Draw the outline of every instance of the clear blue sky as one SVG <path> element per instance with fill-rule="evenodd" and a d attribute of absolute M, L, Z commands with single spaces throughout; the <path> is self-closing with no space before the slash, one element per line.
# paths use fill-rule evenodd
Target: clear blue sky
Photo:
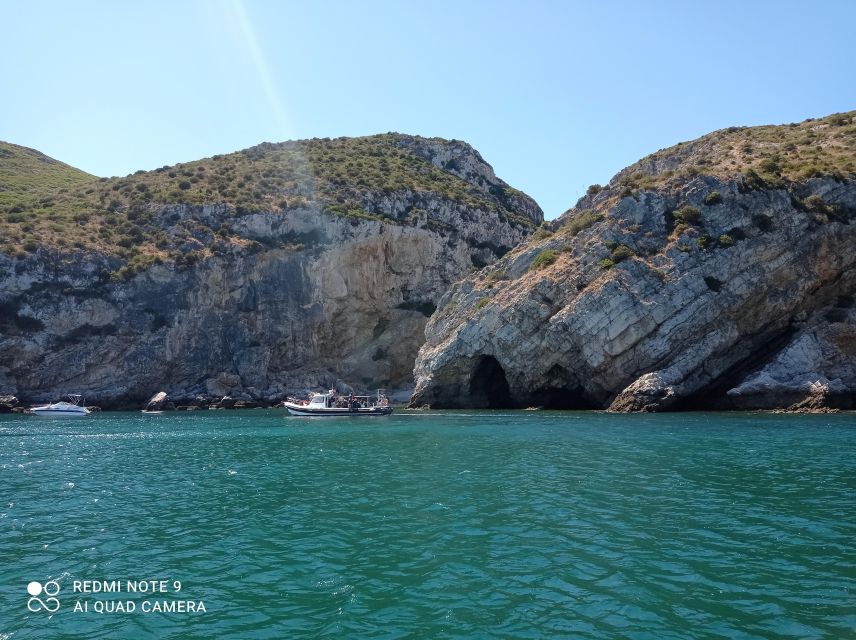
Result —
<path fill-rule="evenodd" d="M 393 131 L 466 140 L 475 146 L 503 179 L 533 196 L 551 219 L 572 205 L 590 183 L 604 183 L 622 167 L 655 150 L 727 126 L 790 122 L 856 108 L 856 1 L 585 2 L 534 0 L 267 1 L 261 0 L 88 1 L 0 0 L 0 79 L 0 139 L 28 146 L 92 173 L 108 177 L 237 150 L 262 142 L 297 138 L 351 136 Z"/>

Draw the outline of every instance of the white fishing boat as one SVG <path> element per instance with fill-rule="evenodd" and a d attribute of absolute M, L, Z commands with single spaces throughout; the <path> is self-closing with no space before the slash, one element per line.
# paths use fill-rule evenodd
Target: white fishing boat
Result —
<path fill-rule="evenodd" d="M 65 396 L 58 402 L 37 407 L 33 407 L 28 411 L 35 415 L 43 417 L 86 417 L 92 412 L 84 406 L 84 399 L 82 395 L 74 394 L 70 394 Z"/>
<path fill-rule="evenodd" d="M 315 393 L 308 402 L 290 398 L 283 403 L 291 415 L 299 416 L 348 417 L 389 415 L 394 411 L 382 389 L 378 390 L 376 396 L 359 396 L 352 394 L 344 394 L 338 395 L 334 390 L 330 390 L 325 393 Z"/>

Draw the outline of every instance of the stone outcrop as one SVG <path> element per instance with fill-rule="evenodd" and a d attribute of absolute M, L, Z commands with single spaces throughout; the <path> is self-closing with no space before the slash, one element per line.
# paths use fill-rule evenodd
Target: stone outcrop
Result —
<path fill-rule="evenodd" d="M 342 382 L 355 386 L 412 387 L 412 363 L 424 337 L 425 322 L 448 287 L 475 267 L 489 264 L 526 238 L 544 217 L 535 202 L 498 179 L 488 164 L 467 144 L 400 136 L 400 147 L 461 178 L 475 205 L 441 192 L 401 189 L 350 191 L 362 206 L 358 216 L 332 212 L 322 196 L 294 198 L 285 210 L 275 207 L 245 213 L 223 203 L 150 205 L 151 223 L 178 258 L 154 261 L 132 270 L 120 257 L 89 249 L 73 250 L 42 247 L 30 254 L 0 254 L 0 389 L 30 402 L 51 399 L 63 392 L 78 392 L 105 408 L 138 404 L 162 389 L 178 404 L 194 405 L 227 396 L 233 406 L 275 402 L 287 395 Z"/>
<path fill-rule="evenodd" d="M 830 406 L 832 404 L 831 399 L 830 389 L 828 384 L 818 382 L 813 384 L 808 395 L 802 400 L 794 404 L 787 408 L 787 412 L 804 413 L 831 413 L 840 411 L 840 409 Z"/>
<path fill-rule="evenodd" d="M 4 395 L 0 397 L 0 413 L 12 413 L 19 405 L 18 399 L 14 396 Z"/>
<path fill-rule="evenodd" d="M 710 165 L 710 157 L 728 157 L 727 139 L 691 170 L 676 175 L 693 144 L 680 146 L 672 163 L 668 151 L 623 172 L 604 189 L 595 188 L 553 226 L 553 234 L 540 234 L 495 264 L 457 283 L 442 299 L 426 330 L 427 339 L 417 358 L 412 406 L 600 408 L 627 411 L 703 408 L 785 408 L 807 397 L 819 384 L 826 390 L 824 398 L 836 406 L 850 406 L 856 391 L 854 301 L 856 284 L 856 175 L 839 173 L 792 180 L 748 170 L 738 173 Z M 853 160 L 852 135 L 821 122 L 812 136 L 820 149 L 828 136 L 830 149 Z M 785 162 L 780 160 L 759 164 L 772 172 Z"/>

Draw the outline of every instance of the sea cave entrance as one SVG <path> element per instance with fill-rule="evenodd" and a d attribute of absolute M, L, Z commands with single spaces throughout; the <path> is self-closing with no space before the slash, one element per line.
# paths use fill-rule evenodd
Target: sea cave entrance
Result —
<path fill-rule="evenodd" d="M 577 410 L 600 409 L 601 407 L 587 398 L 581 388 L 566 388 L 542 387 L 532 392 L 528 399 L 528 404 L 545 409 L 564 410 Z"/>
<path fill-rule="evenodd" d="M 501 409 L 513 408 L 514 404 L 511 398 L 509 387 L 503 368 L 493 356 L 483 355 L 477 359 L 470 381 L 470 397 L 471 405 L 476 408 Z"/>
<path fill-rule="evenodd" d="M 555 364 L 547 371 L 544 377 L 544 384 L 532 391 L 527 399 L 528 404 L 546 409 L 575 410 L 601 408 L 587 396 L 574 375 L 560 365 Z"/>

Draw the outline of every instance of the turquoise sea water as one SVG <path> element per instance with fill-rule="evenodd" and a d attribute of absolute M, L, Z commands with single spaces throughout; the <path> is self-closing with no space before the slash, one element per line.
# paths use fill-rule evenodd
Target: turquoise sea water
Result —
<path fill-rule="evenodd" d="M 0 639 L 37 638 L 856 638 L 856 415 L 721 414 L 617 415 L 589 412 L 399 412 L 390 418 L 344 419 L 292 418 L 277 410 L 162 415 L 104 414 L 77 421 L 18 416 L 0 417 Z M 28 582 L 58 584 L 60 609 L 50 613 L 27 593 Z M 205 613 L 142 611 L 144 604 L 183 600 L 204 603 Z M 119 581 L 119 593 L 74 593 L 74 581 Z M 127 580 L 167 580 L 166 593 L 127 593 Z"/>

